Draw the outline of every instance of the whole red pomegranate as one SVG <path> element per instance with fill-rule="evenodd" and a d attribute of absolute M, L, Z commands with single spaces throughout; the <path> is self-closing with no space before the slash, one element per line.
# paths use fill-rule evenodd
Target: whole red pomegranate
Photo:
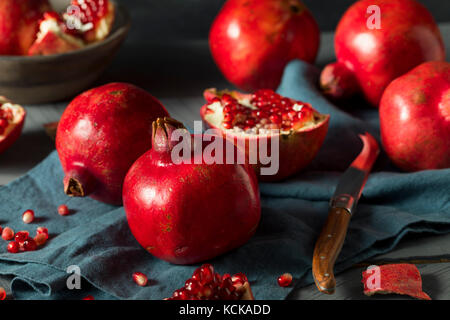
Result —
<path fill-rule="evenodd" d="M 125 179 L 123 190 L 123 203 L 130 228 L 137 241 L 151 254 L 166 261 L 177 264 L 190 264 L 210 259 L 242 245 L 254 234 L 259 223 L 261 210 L 258 186 L 256 176 L 250 167 L 240 164 L 221 164 L 211 158 L 212 154 L 207 152 L 208 144 L 200 142 L 198 145 L 203 154 L 193 151 L 196 147 L 194 141 L 192 150 L 183 150 L 184 161 L 178 161 L 172 156 L 180 154 L 178 148 L 181 144 L 173 142 L 180 133 L 184 134 L 188 147 L 191 146 L 191 139 L 199 138 L 205 140 L 205 136 L 199 135 L 191 136 L 182 124 L 172 119 L 166 118 L 157 120 L 153 125 L 153 147 L 136 161 L 130 169 Z M 222 139 L 219 137 L 210 136 L 214 139 Z"/>
<path fill-rule="evenodd" d="M 407 171 L 414 171 L 428 169 L 450 168 L 450 63 L 444 62 L 428 62 L 422 64 L 403 76 L 393 81 L 384 92 L 380 105 L 380 122 L 382 142 L 387 153 L 393 162 L 399 167 Z"/>
<path fill-rule="evenodd" d="M 20 136 L 25 122 L 26 115 L 26 111 L 19 105 L 14 104 L 5 98 L 0 96 L 0 154 L 7 150 Z"/>
<path fill-rule="evenodd" d="M 35 41 L 38 28 L 39 21 L 45 11 L 50 10 L 50 6 L 47 0 L 0 0 L 0 55 L 26 55 L 33 42 Z"/>
<path fill-rule="evenodd" d="M 269 89 L 259 90 L 252 94 L 245 94 L 235 91 L 218 91 L 214 89 L 207 89 L 204 94 L 207 102 L 200 110 L 202 118 L 210 128 L 217 129 L 230 140 L 238 146 L 245 148 L 246 162 L 253 166 L 261 181 L 278 181 L 286 178 L 305 168 L 315 157 L 323 143 L 327 133 L 330 115 L 324 115 L 314 110 L 310 104 L 284 97 Z M 267 149 L 267 153 L 272 159 L 271 163 L 261 157 L 261 149 Z M 272 144 L 276 143 L 275 138 L 278 142 L 278 150 L 272 148 Z M 252 162 L 252 153 L 255 157 Z"/>
<path fill-rule="evenodd" d="M 220 70 L 230 82 L 245 91 L 253 91 L 264 88 L 276 89 L 280 82 L 286 64 L 293 59 L 300 59 L 312 63 L 317 56 L 320 39 L 319 29 L 315 20 L 303 3 L 297 0 L 228 0 L 220 11 L 211 28 L 209 37 L 210 49 L 213 57 Z"/>
<path fill-rule="evenodd" d="M 431 14 L 425 7 L 415 0 L 361 0 L 354 3 L 346 12 L 338 24 L 335 37 L 335 47 L 337 62 L 326 66 L 321 76 L 321 86 L 326 94 L 335 99 L 347 98 L 359 91 L 373 106 L 378 107 L 383 92 L 390 82 L 422 63 L 428 61 L 445 59 L 445 50 L 440 32 Z"/>
<path fill-rule="evenodd" d="M 111 83 L 88 91 L 75 98 L 65 110 L 58 125 L 56 139 L 56 146 L 65 175 L 64 182 L 64 192 L 71 196 L 90 196 L 95 199 L 108 203 L 119 205 L 122 203 L 122 189 L 123 181 L 128 170 L 135 160 L 151 147 L 151 124 L 155 119 L 169 114 L 160 102 L 144 90 L 129 84 L 121 83 Z"/>

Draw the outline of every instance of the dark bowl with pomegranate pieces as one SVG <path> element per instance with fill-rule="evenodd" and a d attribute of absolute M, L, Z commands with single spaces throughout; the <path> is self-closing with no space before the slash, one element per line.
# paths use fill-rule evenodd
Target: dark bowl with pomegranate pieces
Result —
<path fill-rule="evenodd" d="M 35 104 L 66 100 L 85 90 L 102 74 L 112 61 L 128 34 L 132 22 L 126 8 L 112 0 L 115 6 L 115 18 L 113 27 L 108 37 L 101 41 L 86 46 L 80 49 L 61 54 L 42 56 L 0 56 L 0 94 L 17 103 L 26 104 Z"/>

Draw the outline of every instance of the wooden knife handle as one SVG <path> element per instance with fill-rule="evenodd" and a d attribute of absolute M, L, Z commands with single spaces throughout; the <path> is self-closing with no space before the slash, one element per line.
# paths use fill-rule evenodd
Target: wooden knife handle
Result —
<path fill-rule="evenodd" d="M 346 235 L 351 215 L 345 208 L 331 208 L 325 225 L 316 243 L 313 256 L 312 270 L 314 279 L 317 287 L 321 292 L 328 294 L 334 294 L 336 283 L 333 270 L 335 262 L 342 248 Z"/>

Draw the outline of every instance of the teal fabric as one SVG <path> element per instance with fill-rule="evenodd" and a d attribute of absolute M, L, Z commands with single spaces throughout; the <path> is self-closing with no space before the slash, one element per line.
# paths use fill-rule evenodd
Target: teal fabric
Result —
<path fill-rule="evenodd" d="M 6 252 L 6 241 L 0 249 L 0 274 L 13 276 L 12 289 L 17 299 L 79 299 L 90 293 L 98 299 L 160 299 L 170 296 L 174 289 L 181 287 L 197 266 L 176 266 L 154 258 L 139 246 L 129 231 L 123 208 L 106 205 L 91 199 L 67 198 L 62 191 L 62 172 L 56 153 L 52 152 L 49 157 L 23 177 L 0 189 L 0 225 L 34 233 L 37 226 L 47 226 L 51 235 L 49 242 L 37 251 L 12 255 Z M 262 220 L 256 235 L 243 247 L 210 261 L 220 273 L 247 273 L 257 299 L 284 299 L 293 288 L 279 288 L 276 282 L 277 276 L 285 272 L 292 273 L 298 284 L 305 285 L 312 282 L 310 271 L 312 253 L 315 241 L 327 216 L 327 206 L 340 175 L 355 157 L 361 146 L 357 133 L 368 131 L 379 138 L 377 113 L 375 109 L 363 106 L 345 111 L 340 110 L 323 98 L 316 88 L 319 71 L 314 67 L 295 60 L 287 67 L 279 93 L 309 102 L 319 111 L 331 115 L 330 129 L 325 143 L 318 156 L 307 170 L 282 183 L 264 183 L 260 185 L 262 198 Z M 357 211 L 350 224 L 346 241 L 337 264 L 337 270 L 341 271 L 363 260 L 392 249 L 406 233 L 445 233 L 450 231 L 450 170 L 425 171 L 416 173 L 402 173 L 397 171 L 382 153 L 368 181 Z M 66 270 L 69 265 L 79 265 L 83 277 L 82 290 L 68 290 L 66 286 L 67 275 Z M 144 289 L 134 284 L 130 275 L 136 271 L 146 273 L 151 281 Z M 29 208 L 36 210 L 37 221 L 30 225 L 23 225 L 20 213 Z M 57 214 L 57 206 L 65 202 L 73 211 L 68 217 L 62 217 Z"/>

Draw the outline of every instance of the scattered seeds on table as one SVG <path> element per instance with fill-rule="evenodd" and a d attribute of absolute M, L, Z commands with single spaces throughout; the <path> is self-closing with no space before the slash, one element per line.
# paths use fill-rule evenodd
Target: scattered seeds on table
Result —
<path fill-rule="evenodd" d="M 61 216 L 65 216 L 69 214 L 69 207 L 68 209 L 67 205 L 63 204 L 58 207 L 58 212 Z"/>
<path fill-rule="evenodd" d="M 48 235 L 44 233 L 38 233 L 34 238 L 34 240 L 37 246 L 41 246 L 45 244 L 48 238 Z"/>
<path fill-rule="evenodd" d="M 136 284 L 143 287 L 147 285 L 148 281 L 148 279 L 146 275 L 140 272 L 137 272 L 133 273 L 133 279 Z"/>
<path fill-rule="evenodd" d="M 289 273 L 284 273 L 284 274 L 278 277 L 277 281 L 280 287 L 287 287 L 291 285 L 293 279 L 291 274 Z"/>
<path fill-rule="evenodd" d="M 24 223 L 29 224 L 33 222 L 35 217 L 34 211 L 29 209 L 24 212 L 22 216 L 22 219 Z"/>
<path fill-rule="evenodd" d="M 12 254 L 18 253 L 20 249 L 20 245 L 17 242 L 13 241 L 11 242 L 9 242 L 7 246 L 7 251 L 10 253 L 14 253 Z"/>
<path fill-rule="evenodd" d="M 14 237 L 14 230 L 8 227 L 5 227 L 2 232 L 2 239 L 8 241 L 13 239 Z"/>

